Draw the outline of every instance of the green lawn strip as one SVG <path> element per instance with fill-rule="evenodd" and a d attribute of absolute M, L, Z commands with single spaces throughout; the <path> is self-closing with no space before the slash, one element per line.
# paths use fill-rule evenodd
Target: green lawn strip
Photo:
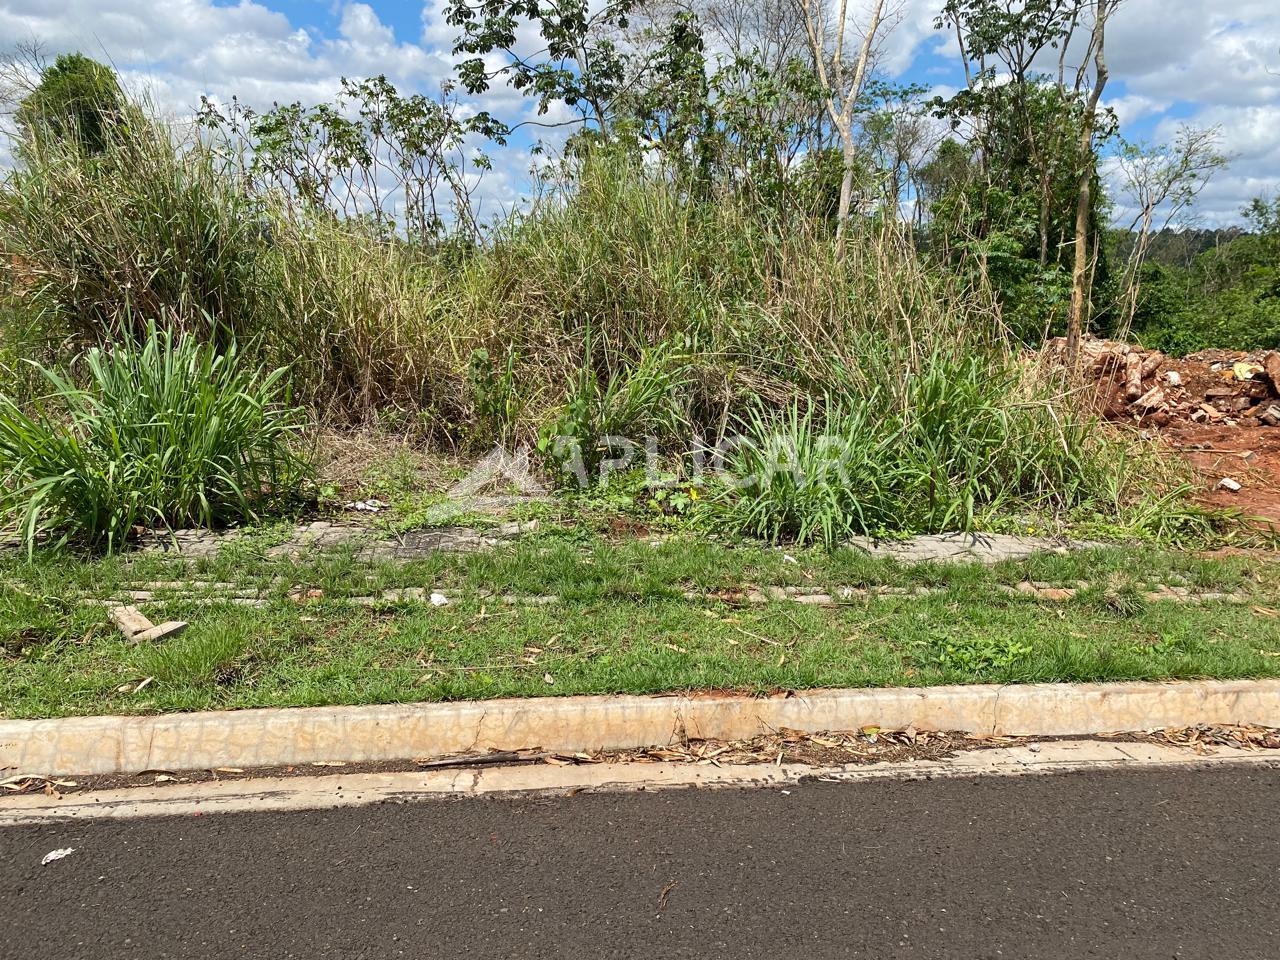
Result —
<path fill-rule="evenodd" d="M 781 688 L 1267 676 L 1279 676 L 1280 620 L 1242 604 L 1147 603 L 1121 614 L 1087 598 L 1056 604 L 989 593 L 977 584 L 959 582 L 932 596 L 876 598 L 825 609 L 784 602 L 745 606 L 603 590 L 551 606 L 507 606 L 465 591 L 444 608 L 414 603 L 362 607 L 333 596 L 301 604 L 280 598 L 264 609 L 171 602 L 153 607 L 156 616 L 191 619 L 188 633 L 161 643 L 132 648 L 110 628 L 101 609 L 70 606 L 54 632 L 17 646 L 8 640 L 0 696 L 4 716 L 26 717 L 328 704 L 351 704 L 596 693 L 638 693 L 707 688 L 759 691 Z M 5 636 L 15 636 L 14 609 L 6 605 Z M 611 569 L 602 583 L 616 587 L 624 575 Z"/>

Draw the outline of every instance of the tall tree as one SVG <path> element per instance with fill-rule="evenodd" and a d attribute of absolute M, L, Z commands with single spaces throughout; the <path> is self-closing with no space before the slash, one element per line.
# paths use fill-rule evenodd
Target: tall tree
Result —
<path fill-rule="evenodd" d="M 455 55 L 466 55 L 457 68 L 461 85 L 471 94 L 487 91 L 495 79 L 502 78 L 514 88 L 537 97 L 539 114 L 545 114 L 556 102 L 579 112 L 582 122 L 593 123 L 600 134 L 607 136 L 611 127 L 613 102 L 622 90 L 627 66 L 612 34 L 626 28 L 635 0 L 607 0 L 601 5 L 584 0 L 446 0 L 445 21 L 462 30 L 454 46 Z M 521 27 L 533 25 L 544 46 L 531 50 L 521 43 Z"/>
<path fill-rule="evenodd" d="M 1094 139 L 1098 106 L 1108 78 L 1108 70 L 1105 58 L 1105 29 L 1112 10 L 1112 0 L 1092 0 L 1093 26 L 1085 54 L 1076 73 L 1075 88 L 1078 97 L 1088 90 L 1080 126 L 1077 160 L 1077 194 L 1071 300 L 1066 339 L 1066 361 L 1073 369 L 1077 363 L 1082 332 L 1087 321 L 1092 280 L 1092 262 L 1090 246 L 1090 222 L 1093 209 L 1093 185 L 1097 175 L 1097 153 Z M 1088 64 L 1091 57 L 1093 62 L 1093 76 L 1091 84 L 1088 77 Z"/>
<path fill-rule="evenodd" d="M 1132 325 L 1138 306 L 1143 264 L 1146 260 L 1153 235 L 1169 228 L 1181 218 L 1216 172 L 1227 165 L 1227 157 L 1219 152 L 1220 128 L 1202 128 L 1183 125 L 1178 130 L 1172 143 L 1159 145 L 1125 144 L 1119 155 L 1117 164 L 1121 182 L 1134 210 L 1127 232 L 1132 235 L 1132 247 L 1126 262 L 1121 291 L 1121 335 Z M 1160 226 L 1155 226 L 1158 213 L 1162 215 Z"/>
<path fill-rule="evenodd" d="M 851 30 L 848 0 L 839 0 L 834 19 L 822 0 L 797 0 L 803 13 L 806 32 L 823 92 L 824 105 L 840 138 L 843 166 L 839 204 L 837 214 L 837 255 L 843 259 L 846 243 L 847 223 L 852 197 L 858 146 L 853 127 L 855 112 L 862 94 L 876 37 L 884 18 L 884 0 L 873 0 L 867 25 L 863 31 L 859 53 L 852 63 L 845 62 L 846 39 Z"/>

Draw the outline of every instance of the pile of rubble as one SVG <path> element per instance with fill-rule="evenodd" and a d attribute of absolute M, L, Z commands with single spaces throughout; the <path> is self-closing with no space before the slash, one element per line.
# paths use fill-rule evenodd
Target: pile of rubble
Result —
<path fill-rule="evenodd" d="M 1108 419 L 1135 419 L 1159 427 L 1177 419 L 1212 424 L 1280 427 L 1280 350 L 1252 354 L 1223 350 L 1203 351 L 1178 360 L 1157 351 L 1118 341 L 1089 337 L 1081 342 L 1080 363 L 1085 377 L 1096 384 L 1096 403 Z M 1057 338 L 1047 344 L 1044 351 L 1050 360 L 1065 362 L 1065 339 Z"/>

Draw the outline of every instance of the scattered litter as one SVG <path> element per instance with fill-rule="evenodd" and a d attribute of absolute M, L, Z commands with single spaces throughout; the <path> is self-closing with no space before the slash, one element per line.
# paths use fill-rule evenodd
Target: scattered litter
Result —
<path fill-rule="evenodd" d="M 370 498 L 372 499 L 349 502 L 344 505 L 345 509 L 356 512 L 377 513 L 389 508 L 389 504 L 375 498 Z"/>
<path fill-rule="evenodd" d="M 547 672 L 549 673 L 544 673 L 543 679 L 545 683 L 549 685 L 554 685 L 555 681 L 551 673 Z"/>
<path fill-rule="evenodd" d="M 187 628 L 188 623 L 183 621 L 169 621 L 156 626 L 133 605 L 121 605 L 108 608 L 108 616 L 126 638 L 133 643 L 141 643 L 178 635 Z"/>
<path fill-rule="evenodd" d="M 315 761 L 310 765 L 317 767 L 342 767 L 348 765 L 343 761 Z"/>
<path fill-rule="evenodd" d="M 1193 748 L 1200 753 L 1209 752 L 1209 748 L 1220 746 L 1247 749 L 1280 749 L 1280 730 L 1259 725 L 1199 724 L 1180 728 L 1164 728 L 1147 732 L 1148 739 Z"/>
<path fill-rule="evenodd" d="M 1237 481 L 1229 477 L 1222 477 L 1217 486 L 1230 492 L 1238 492 L 1242 489 L 1242 485 Z"/>
<path fill-rule="evenodd" d="M 152 628 L 153 623 L 134 606 L 118 606 L 110 609 L 108 613 L 109 618 L 126 637 L 130 639 Z"/>
<path fill-rule="evenodd" d="M 60 848 L 51 851 L 44 856 L 41 861 L 42 866 L 64 858 L 73 853 L 75 848 Z"/>
<path fill-rule="evenodd" d="M 73 788 L 79 786 L 75 781 L 55 779 L 39 775 L 29 774 L 19 774 L 0 780 L 0 788 L 8 791 L 17 793 L 26 792 L 34 788 L 39 787 L 50 793 L 56 787 Z"/>
<path fill-rule="evenodd" d="M 178 635 L 184 631 L 190 625 L 184 621 L 167 621 L 135 635 L 131 641 L 135 643 L 144 643 Z"/>
<path fill-rule="evenodd" d="M 440 606 L 447 605 L 449 602 L 448 598 L 442 593 L 436 592 L 432 592 L 429 599 L 431 604 L 434 606 Z"/>
<path fill-rule="evenodd" d="M 783 562 L 791 564 L 798 564 L 798 560 L 793 556 L 789 554 L 783 554 Z"/>

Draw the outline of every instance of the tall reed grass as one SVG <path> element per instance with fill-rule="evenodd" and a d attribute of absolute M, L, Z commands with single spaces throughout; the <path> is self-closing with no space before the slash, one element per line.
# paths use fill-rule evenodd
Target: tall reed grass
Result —
<path fill-rule="evenodd" d="M 693 200 L 664 171 L 605 152 L 584 158 L 568 180 L 494 226 L 480 245 L 413 246 L 357 221 L 247 193 L 223 155 L 198 140 L 176 144 L 152 127 L 115 139 L 89 161 L 50 147 L 36 152 L 0 186 L 0 247 L 10 264 L 7 303 L 57 345 L 108 344 L 139 335 L 134 316 L 223 347 L 227 336 L 252 345 L 257 363 L 289 367 L 294 395 L 329 422 L 360 422 L 398 408 L 435 440 L 455 446 L 544 438 L 559 431 L 591 449 L 605 432 L 658 430 L 671 448 L 745 430 L 744 462 L 788 437 L 811 475 L 745 490 L 738 501 L 739 527 L 763 535 L 833 540 L 848 532 L 969 526 L 985 513 L 1017 504 L 1060 507 L 1129 485 L 1123 460 L 1098 450 L 1085 412 L 1056 398 L 1051 385 L 1019 363 L 990 297 L 923 259 L 898 224 L 867 224 L 838 259 L 828 223 L 820 218 L 767 215 L 730 193 Z M 849 453 L 858 481 L 836 483 L 815 458 L 817 437 L 834 434 Z M 30 338 L 30 325 L 12 323 L 3 335 Z M 7 354 L 38 350 L 9 343 Z"/>

